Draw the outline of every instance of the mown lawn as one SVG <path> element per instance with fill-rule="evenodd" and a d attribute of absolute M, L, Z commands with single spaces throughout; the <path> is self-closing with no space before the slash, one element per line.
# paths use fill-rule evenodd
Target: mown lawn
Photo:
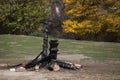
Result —
<path fill-rule="evenodd" d="M 120 58 L 120 43 L 107 42 L 103 42 L 87 41 L 81 41 L 73 40 L 63 39 L 59 39 L 59 53 L 64 54 L 81 54 L 92 57 L 93 59 L 100 60 L 118 60 L 119 62 Z M 0 58 L 3 59 L 18 59 L 23 57 L 21 56 L 27 55 L 31 55 L 35 56 L 41 52 L 42 50 L 42 44 L 43 38 L 41 37 L 26 36 L 22 35 L 0 35 Z M 51 38 L 48 40 L 53 39 L 55 38 Z"/>
<path fill-rule="evenodd" d="M 66 39 L 59 39 L 59 53 L 61 53 L 58 57 L 58 59 L 80 64 L 84 66 L 83 67 L 80 71 L 74 72 L 76 73 L 70 71 L 69 73 L 72 73 L 76 77 L 76 75 L 79 80 L 79 78 L 82 80 L 120 80 L 120 68 L 119 70 L 120 64 L 120 43 L 106 42 L 85 41 L 72 40 Z M 3 63 L 16 63 L 26 61 L 34 59 L 38 54 L 42 51 L 43 39 L 42 37 L 38 37 L 19 35 L 0 35 L 0 62 Z M 81 59 L 82 55 L 88 56 L 88 58 L 82 58 Z M 5 78 L 4 80 L 8 79 L 6 78 L 8 77 L 2 74 Z M 49 40 L 52 39 L 56 39 L 50 37 Z M 77 80 L 77 79 L 69 79 L 72 80 Z M 1 80 L 1 77 L 0 79 Z"/>

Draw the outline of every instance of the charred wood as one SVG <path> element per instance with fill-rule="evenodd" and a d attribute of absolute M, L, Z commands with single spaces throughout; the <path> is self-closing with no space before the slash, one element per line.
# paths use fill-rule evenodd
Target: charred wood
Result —
<path fill-rule="evenodd" d="M 79 64 L 76 64 L 69 62 L 58 60 L 52 60 L 55 62 L 61 67 L 63 68 L 75 70 L 82 68 L 83 67 Z"/>

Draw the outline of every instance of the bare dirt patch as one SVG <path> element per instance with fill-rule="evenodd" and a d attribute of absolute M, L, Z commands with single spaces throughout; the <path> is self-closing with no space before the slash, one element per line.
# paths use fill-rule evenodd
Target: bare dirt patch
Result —
<path fill-rule="evenodd" d="M 119 70 L 120 66 L 120 61 L 109 61 L 111 60 L 107 61 L 101 62 L 93 60 L 92 59 L 92 58 L 85 56 L 76 54 L 74 55 L 59 55 L 59 59 L 75 62 L 83 65 L 83 68 L 79 70 L 75 71 L 77 70 L 60 69 L 60 71 L 56 72 L 50 71 L 46 69 L 42 69 L 38 72 L 32 71 L 14 72 L 9 71 L 9 69 L 5 68 L 6 69 L 1 68 L 0 71 L 0 80 L 120 80 L 120 74 Z M 6 64 L 10 63 L 9 64 L 19 63 L 24 61 L 22 60 L 23 61 L 18 61 L 12 60 L 14 61 L 4 60 L 0 60 L 0 65 Z M 31 58 L 29 56 L 27 60 Z"/>

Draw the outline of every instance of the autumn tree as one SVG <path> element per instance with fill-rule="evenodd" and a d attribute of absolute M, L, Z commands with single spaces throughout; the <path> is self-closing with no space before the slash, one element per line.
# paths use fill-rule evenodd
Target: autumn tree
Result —
<path fill-rule="evenodd" d="M 68 19 L 63 22 L 64 25 L 63 26 L 65 32 L 68 33 L 73 33 L 77 40 L 78 39 L 87 39 L 98 40 L 111 41 L 115 41 L 120 38 L 120 23 L 119 25 L 120 19 L 120 1 L 118 0 L 63 0 L 65 5 L 65 9 L 66 15 Z"/>

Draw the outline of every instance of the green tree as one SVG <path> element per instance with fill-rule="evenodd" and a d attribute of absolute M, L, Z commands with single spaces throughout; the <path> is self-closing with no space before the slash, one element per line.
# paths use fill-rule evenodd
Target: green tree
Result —
<path fill-rule="evenodd" d="M 3 0 L 5 1 L 1 0 L 0 7 L 0 27 L 1 25 L 0 32 L 3 33 L 8 33 L 23 34 L 28 34 L 36 30 L 40 27 L 41 23 L 39 22 L 46 17 L 46 15 L 47 17 L 49 13 L 49 9 L 48 9 L 45 4 L 47 3 L 47 0 Z"/>

